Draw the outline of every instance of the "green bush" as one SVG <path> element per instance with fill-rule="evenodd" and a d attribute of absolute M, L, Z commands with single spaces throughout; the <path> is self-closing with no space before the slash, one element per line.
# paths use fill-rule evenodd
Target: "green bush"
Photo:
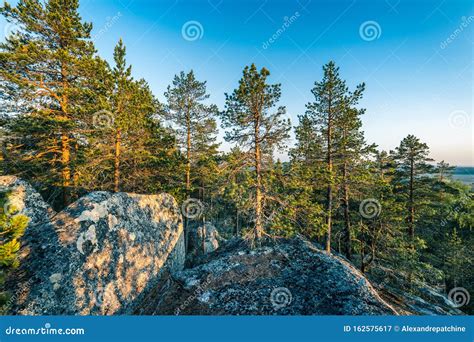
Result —
<path fill-rule="evenodd" d="M 0 193 L 0 307 L 2 311 L 9 298 L 9 294 L 5 291 L 4 284 L 6 276 L 10 270 L 18 266 L 19 263 L 17 255 L 20 247 L 20 239 L 24 232 L 28 224 L 29 219 L 24 215 L 19 214 L 17 208 L 11 204 L 10 199 L 11 193 L 7 192 Z"/>

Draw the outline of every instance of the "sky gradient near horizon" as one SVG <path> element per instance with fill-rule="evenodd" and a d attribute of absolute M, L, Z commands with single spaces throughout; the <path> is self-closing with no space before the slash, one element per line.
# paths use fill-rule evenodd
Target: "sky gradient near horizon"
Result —
<path fill-rule="evenodd" d="M 473 71 L 474 13 L 472 0 L 338 0 L 334 1 L 298 0 L 291 1 L 249 0 L 180 0 L 147 1 L 141 0 L 82 0 L 80 11 L 83 19 L 94 23 L 93 37 L 99 54 L 111 62 L 114 45 L 121 36 L 127 47 L 127 61 L 132 64 L 134 77 L 146 79 L 159 99 L 164 100 L 163 94 L 175 74 L 193 69 L 198 79 L 207 81 L 211 101 L 223 109 L 225 92 L 230 93 L 236 87 L 244 66 L 254 62 L 259 68 L 264 66 L 271 71 L 270 83 L 282 83 L 282 96 L 280 104 L 286 106 L 293 125 L 297 124 L 297 116 L 304 113 L 306 103 L 312 100 L 311 89 L 315 81 L 322 78 L 322 64 L 334 59 L 351 90 L 360 82 L 366 82 L 366 91 L 361 106 L 368 109 L 362 120 L 367 141 L 377 143 L 382 150 L 394 149 L 405 135 L 414 134 L 431 147 L 431 158 L 446 161 L 454 165 L 474 166 L 473 145 Z M 8 29 L 2 17 L 0 25 Z M 229 147 L 225 142 L 221 147 L 226 151 Z"/>

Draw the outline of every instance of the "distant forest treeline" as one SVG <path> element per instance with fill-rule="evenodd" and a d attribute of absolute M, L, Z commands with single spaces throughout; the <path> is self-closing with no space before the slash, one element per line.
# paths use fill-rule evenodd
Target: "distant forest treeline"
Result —
<path fill-rule="evenodd" d="M 188 198 L 199 199 L 204 209 L 195 220 L 212 222 L 224 236 L 245 236 L 257 240 L 263 237 L 289 237 L 299 234 L 323 244 L 328 252 L 335 251 L 343 254 L 363 271 L 412 291 L 423 282 L 449 290 L 455 287 L 464 287 L 474 294 L 473 253 L 474 203 L 472 189 L 451 178 L 452 167 L 442 161 L 435 165 L 429 157 L 429 147 L 413 135 L 408 135 L 394 151 L 380 151 L 377 146 L 365 140 L 361 117 L 365 111 L 358 104 L 364 93 L 365 84 L 349 89 L 334 62 L 323 65 L 323 78 L 316 81 L 311 91 L 313 98 L 295 126 L 296 145 L 289 150 L 290 161 L 283 163 L 273 158 L 275 150 L 285 148 L 292 127 L 286 116 L 286 108 L 280 105 L 281 86 L 268 83 L 269 70 L 251 65 L 245 68 L 235 90 L 227 94 L 224 109 L 209 104 L 205 81 L 197 80 L 193 72 L 180 72 L 165 91 L 166 103 L 159 102 L 145 80 L 133 78 L 132 67 L 126 63 L 126 49 L 122 40 L 116 44 L 112 66 L 99 56 L 90 37 L 92 24 L 83 22 L 78 12 L 79 1 L 48 0 L 21 0 L 16 7 L 5 4 L 0 10 L 3 16 L 19 28 L 0 47 L 1 174 L 16 175 L 32 183 L 55 208 L 62 208 L 87 192 L 98 190 L 146 193 L 169 192 L 180 202 Z M 217 118 L 219 118 L 227 140 L 236 146 L 228 153 L 219 152 Z M 16 239 L 17 234 L 2 234 L 0 239 Z M 173 128 L 165 127 L 164 121 L 173 121 Z"/>

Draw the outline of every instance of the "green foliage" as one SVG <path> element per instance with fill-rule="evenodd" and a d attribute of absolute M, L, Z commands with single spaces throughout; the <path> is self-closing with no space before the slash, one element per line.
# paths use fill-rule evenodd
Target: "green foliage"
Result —
<path fill-rule="evenodd" d="M 11 269 L 17 267 L 19 264 L 17 254 L 20 248 L 20 239 L 23 235 L 29 220 L 25 215 L 18 214 L 17 209 L 10 201 L 11 194 L 8 192 L 0 192 L 0 308 L 6 303 L 9 294 L 4 291 L 4 284 L 5 278 Z"/>
<path fill-rule="evenodd" d="M 98 56 L 90 36 L 92 25 L 81 20 L 78 0 L 20 0 L 15 8 L 6 3 L 0 9 L 6 20 L 17 24 L 19 31 L 0 44 L 0 173 L 20 176 L 35 185 L 50 203 L 60 208 L 79 196 L 93 190 L 121 191 L 147 193 L 170 192 L 179 202 L 190 196 L 201 200 L 206 208 L 201 219 L 211 221 L 225 237 L 238 236 L 253 232 L 275 236 L 292 237 L 300 233 L 320 244 L 326 239 L 326 250 L 342 253 L 371 277 L 379 273 L 389 276 L 401 288 L 415 292 L 417 284 L 424 282 L 449 290 L 454 287 L 465 287 L 473 295 L 474 196 L 472 189 L 451 179 L 452 167 L 443 161 L 433 165 L 428 146 L 413 135 L 406 136 L 393 152 L 377 151 L 375 145 L 365 141 L 361 118 L 366 110 L 358 107 L 366 86 L 362 83 L 350 91 L 334 62 L 324 64 L 322 77 L 311 90 L 314 98 L 306 107 L 295 129 L 295 142 L 288 162 L 275 161 L 275 152 L 286 148 L 291 126 L 284 106 L 279 106 L 282 85 L 269 83 L 270 72 L 265 68 L 258 70 L 254 64 L 245 67 L 237 88 L 225 96 L 225 108 L 221 113 L 209 100 L 206 82 L 197 80 L 193 71 L 176 75 L 165 93 L 166 104 L 160 104 L 145 80 L 134 79 L 132 66 L 127 64 L 125 43 L 120 40 L 114 50 L 114 61 L 112 67 Z M 0 198 L 0 279 L 17 263 L 18 242 L 28 222 L 27 217 L 1 211 L 8 198 Z M 220 117 L 226 140 L 234 145 L 228 153 L 219 152 L 217 118 Z M 362 215 L 360 207 L 368 200 L 375 203 L 376 213 L 372 216 Z M 472 304 L 462 310 L 474 313 Z"/>
<path fill-rule="evenodd" d="M 221 114 L 221 118 L 223 122 L 223 126 L 226 130 L 226 141 L 238 143 L 242 147 L 252 147 L 257 143 L 261 145 L 261 149 L 267 156 L 271 154 L 276 147 L 284 149 L 290 127 L 289 119 L 285 119 L 286 108 L 282 106 L 278 107 L 275 112 L 271 112 L 277 104 L 281 96 L 281 84 L 268 84 L 267 79 L 270 73 L 267 69 L 263 68 L 259 71 L 253 63 L 250 67 L 246 66 L 243 71 L 243 75 L 239 82 L 238 88 L 231 94 L 226 94 L 226 109 Z M 257 135 L 257 141 L 255 141 Z"/>
<path fill-rule="evenodd" d="M 75 198 L 91 190 L 105 190 L 145 192 L 169 190 L 177 184 L 173 169 L 178 168 L 182 160 L 177 150 L 175 133 L 162 127 L 158 114 L 163 109 L 152 93 L 146 81 L 133 79 L 131 67 L 127 65 L 125 47 L 121 39 L 115 49 L 113 68 L 96 55 L 96 50 L 90 38 L 91 24 L 83 22 L 78 11 L 79 1 L 20 1 L 15 8 L 6 3 L 0 11 L 8 21 L 16 23 L 20 30 L 0 45 L 0 80 L 2 107 L 2 146 L 0 162 L 2 174 L 15 174 L 37 185 L 44 197 L 58 209 L 69 203 Z"/>
<path fill-rule="evenodd" d="M 217 150 L 219 145 L 216 141 L 217 129 L 215 118 L 218 112 L 217 106 L 213 105 L 208 105 L 204 103 L 211 96 L 207 93 L 206 86 L 206 82 L 201 82 L 196 79 L 193 70 L 186 74 L 182 72 L 174 77 L 172 85 L 168 86 L 165 96 L 167 100 L 166 113 L 166 118 L 172 122 L 177 129 L 177 134 L 181 147 L 185 151 L 186 163 L 186 168 L 184 171 L 183 179 L 186 185 L 185 190 L 188 196 L 198 188 L 198 196 L 203 199 L 207 189 L 210 185 L 217 166 L 216 164 Z"/>
<path fill-rule="evenodd" d="M 83 22 L 78 12 L 79 1 L 52 0 L 45 2 L 36 0 L 30 1 L 21 0 L 15 8 L 6 3 L 0 8 L 0 12 L 8 21 L 16 24 L 19 28 L 18 32 L 8 37 L 4 43 L 0 44 L 0 84 L 2 96 L 10 105 L 5 107 L 5 113 L 13 115 L 8 124 L 6 158 L 9 162 L 7 169 L 9 173 L 21 174 L 27 179 L 40 182 L 44 187 L 61 187 L 63 194 L 63 200 L 68 201 L 68 189 L 72 184 L 74 162 L 75 156 L 72 148 L 75 138 L 74 132 L 80 128 L 80 123 L 88 120 L 97 104 L 91 98 L 96 98 L 100 85 L 97 81 L 105 64 L 95 56 L 95 49 L 90 38 L 92 24 Z"/>
<path fill-rule="evenodd" d="M 240 163 L 246 165 L 251 164 L 254 169 L 254 178 L 250 185 L 253 190 L 254 214 L 254 234 L 257 239 L 264 233 L 264 210 L 267 202 L 280 202 L 266 190 L 264 184 L 267 180 L 264 170 L 272 160 L 274 149 L 279 148 L 284 148 L 291 128 L 289 119 L 285 119 L 286 109 L 282 106 L 278 107 L 275 112 L 272 112 L 280 99 L 281 93 L 280 84 L 268 84 L 267 79 L 271 72 L 264 68 L 258 71 L 254 63 L 250 67 L 245 67 L 237 89 L 230 95 L 226 94 L 225 110 L 221 114 L 222 126 L 227 129 L 225 139 L 230 142 L 236 143 L 245 150 L 243 156 L 247 158 Z"/>

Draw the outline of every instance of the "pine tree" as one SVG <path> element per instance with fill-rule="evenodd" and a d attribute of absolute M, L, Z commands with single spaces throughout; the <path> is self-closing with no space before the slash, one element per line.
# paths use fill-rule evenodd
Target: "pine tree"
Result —
<path fill-rule="evenodd" d="M 233 147 L 230 151 L 223 156 L 222 162 L 219 166 L 219 176 L 217 181 L 220 195 L 223 205 L 220 214 L 223 216 L 231 215 L 233 219 L 233 236 L 240 236 L 249 229 L 253 229 L 254 225 L 252 211 L 256 204 L 252 203 L 254 197 L 252 193 L 253 177 L 253 173 L 250 167 L 252 162 L 248 157 L 248 153 L 243 151 L 238 147 Z"/>
<path fill-rule="evenodd" d="M 298 116 L 299 122 L 295 129 L 295 133 L 296 139 L 294 147 L 290 149 L 290 156 L 293 163 L 300 163 L 307 168 L 318 169 L 320 165 L 324 162 L 325 158 L 321 141 L 320 133 L 314 129 L 313 122 L 309 115 L 307 113 Z"/>
<path fill-rule="evenodd" d="M 20 248 L 20 239 L 28 225 L 29 219 L 24 215 L 17 213 L 17 208 L 8 204 L 9 198 L 11 194 L 7 192 L 0 192 L 0 309 L 5 303 L 8 297 L 8 293 L 5 293 L 3 286 L 5 277 L 6 277 L 11 269 L 18 266 L 18 252 Z"/>
<path fill-rule="evenodd" d="M 427 156 L 429 155 L 429 147 L 413 135 L 409 135 L 401 141 L 400 145 L 392 154 L 397 166 L 396 172 L 399 186 L 402 193 L 406 196 L 407 202 L 407 212 L 408 234 L 410 239 L 414 242 L 415 236 L 415 230 L 416 214 L 417 200 L 421 199 L 418 194 L 422 195 L 423 185 L 423 177 L 432 172 L 434 168 L 428 163 L 433 160 Z"/>
<path fill-rule="evenodd" d="M 192 152 L 194 168 L 194 177 L 191 178 L 193 182 L 192 187 L 199 189 L 198 198 L 204 203 L 209 200 L 210 202 L 215 193 L 211 187 L 215 187 L 217 181 L 216 177 L 218 170 L 218 165 L 220 158 L 219 147 L 219 143 L 216 142 L 217 138 L 217 124 L 214 118 L 208 118 L 203 120 L 200 124 L 196 126 L 192 136 L 192 140 L 193 144 L 192 148 Z"/>
<path fill-rule="evenodd" d="M 376 148 L 375 144 L 367 145 L 364 137 L 364 133 L 361 128 L 362 124 L 360 117 L 365 113 L 365 109 L 359 109 L 355 108 L 362 97 L 363 92 L 365 88 L 365 84 L 361 83 L 353 93 L 349 93 L 346 97 L 346 103 L 340 115 L 337 120 L 335 127 L 337 137 L 335 143 L 335 161 L 338 165 L 340 172 L 341 201 L 343 210 L 344 222 L 344 253 L 349 260 L 352 256 L 352 234 L 350 212 L 350 202 L 357 187 L 366 175 L 366 171 L 364 167 L 364 159 Z"/>
<path fill-rule="evenodd" d="M 185 185 L 186 199 L 191 197 L 193 179 L 192 178 L 193 169 L 198 163 L 203 161 L 206 156 L 206 152 L 211 152 L 215 153 L 217 146 L 215 143 L 216 125 L 214 117 L 218 112 L 217 106 L 213 105 L 206 105 L 204 102 L 211 96 L 207 93 L 206 86 L 206 82 L 201 82 L 196 79 L 193 70 L 186 74 L 182 72 L 174 77 L 172 85 L 168 86 L 165 96 L 167 99 L 167 116 L 175 125 L 178 129 L 178 136 L 181 137 L 180 142 L 184 147 L 186 155 L 185 180 Z M 185 228 L 185 235 L 186 247 L 189 227 L 188 217 L 186 215 Z"/>
<path fill-rule="evenodd" d="M 114 117 L 115 142 L 114 145 L 114 191 L 118 192 L 120 188 L 120 156 L 122 145 L 122 138 L 123 130 L 129 128 L 127 127 L 134 124 L 130 121 L 131 109 L 129 105 L 132 94 L 131 93 L 131 66 L 127 66 L 125 57 L 126 55 L 126 49 L 123 43 L 122 39 L 120 39 L 114 51 L 114 57 L 115 65 L 113 70 L 114 88 L 112 97 Z"/>
<path fill-rule="evenodd" d="M 17 208 L 7 203 L 11 194 L 3 192 L 0 195 L 0 267 L 3 274 L 4 268 L 15 267 L 18 265 L 17 255 L 20 245 L 19 240 L 23 234 L 28 223 L 28 218 L 24 215 L 17 213 Z"/>
<path fill-rule="evenodd" d="M 285 107 L 279 107 L 275 113 L 270 112 L 278 102 L 281 95 L 280 84 L 271 85 L 267 83 L 267 78 L 270 74 L 268 70 L 263 67 L 259 72 L 254 63 L 249 67 L 245 67 L 238 88 L 230 95 L 226 94 L 225 110 L 221 116 L 224 128 L 231 129 L 226 132 L 225 139 L 230 142 L 234 142 L 253 152 L 253 164 L 255 175 L 253 187 L 255 191 L 254 212 L 255 216 L 254 239 L 262 238 L 263 230 L 263 210 L 264 194 L 262 178 L 262 161 L 266 158 L 271 158 L 275 147 L 284 147 L 285 141 L 289 138 L 290 122 L 284 119 Z"/>
<path fill-rule="evenodd" d="M 455 167 L 451 166 L 443 160 L 441 162 L 437 163 L 435 171 L 437 173 L 438 179 L 441 182 L 445 181 L 446 179 L 450 177 Z"/>
<path fill-rule="evenodd" d="M 327 252 L 331 253 L 331 238 L 334 210 L 334 196 L 336 181 L 335 159 L 337 157 L 337 144 L 341 139 L 341 135 L 344 131 L 340 125 L 346 121 L 349 128 L 351 120 L 344 120 L 343 117 L 344 113 L 353 113 L 348 108 L 348 98 L 352 97 L 357 101 L 363 89 L 363 85 L 359 86 L 354 94 L 349 93 L 346 83 L 339 77 L 339 69 L 332 60 L 329 63 L 323 66 L 323 77 L 320 82 L 316 82 L 312 92 L 315 99 L 306 105 L 307 110 L 306 114 L 309 119 L 314 130 L 318 132 L 319 143 L 325 156 L 326 172 L 325 182 L 326 188 L 326 243 L 325 247 Z"/>
<path fill-rule="evenodd" d="M 117 192 L 121 190 L 124 178 L 133 173 L 129 169 L 137 161 L 144 149 L 144 142 L 151 133 L 150 126 L 154 120 L 154 117 L 159 110 L 160 105 L 152 93 L 146 81 L 142 80 L 134 80 L 132 76 L 132 67 L 126 63 L 126 48 L 121 38 L 114 50 L 114 58 L 115 64 L 111 72 L 112 82 L 111 88 L 109 92 L 109 102 L 110 112 L 105 111 L 105 115 L 110 115 L 108 124 L 98 128 L 102 128 L 112 136 L 107 139 L 113 147 L 113 191 Z M 129 171 L 128 175 L 123 171 Z"/>
<path fill-rule="evenodd" d="M 295 128 L 295 133 L 296 139 L 294 147 L 290 149 L 290 165 L 289 178 L 286 189 L 289 197 L 288 203 L 288 207 L 294 210 L 298 224 L 297 232 L 312 239 L 315 238 L 320 242 L 322 237 L 326 232 L 325 211 L 320 204 L 324 202 L 325 198 L 320 184 L 324 184 L 326 168 L 325 163 L 326 158 L 322 147 L 320 132 L 314 129 L 313 122 L 307 113 L 299 116 L 299 123 Z"/>
<path fill-rule="evenodd" d="M 78 12 L 79 0 L 64 1 L 60 0 L 50 0 L 44 3 L 38 0 L 20 0 L 15 8 L 5 2 L 0 12 L 8 21 L 16 23 L 21 29 L 0 45 L 0 77 L 2 90 L 9 94 L 10 98 L 17 101 L 17 106 L 9 112 L 16 114 L 19 122 L 11 127 L 21 130 L 18 135 L 29 138 L 16 143 L 16 148 L 22 148 L 24 152 L 19 155 L 22 161 L 17 163 L 16 167 L 30 178 L 35 178 L 35 168 L 48 168 L 52 173 L 42 179 L 49 184 L 62 187 L 64 204 L 69 202 L 69 191 L 73 183 L 73 164 L 72 147 L 75 143 L 74 132 L 80 120 L 91 114 L 86 104 L 89 100 L 90 88 L 98 74 L 97 69 L 102 63 L 94 58 L 95 48 L 90 40 L 91 24 L 83 22 Z"/>
<path fill-rule="evenodd" d="M 393 192 L 393 188 L 392 184 L 394 169 L 394 164 L 392 159 L 386 151 L 373 151 L 372 155 L 361 163 L 357 176 L 360 182 L 357 184 L 358 202 L 354 207 L 358 208 L 364 199 L 375 198 L 379 206 L 378 210 L 373 212 L 373 217 L 365 218 L 358 211 L 358 219 L 354 221 L 352 236 L 354 241 L 357 242 L 353 244 L 354 252 L 360 253 L 360 267 L 362 272 L 367 272 L 376 261 L 389 260 L 394 260 L 395 264 L 399 256 L 394 249 L 399 247 L 397 241 L 403 221 L 400 217 L 404 209 L 401 203 L 397 203 L 397 197 Z"/>
<path fill-rule="evenodd" d="M 196 79 L 193 70 L 186 74 L 182 72 L 174 77 L 172 86 L 168 86 L 167 92 L 165 93 L 168 103 L 168 111 L 169 119 L 178 127 L 179 136 L 184 137 L 182 142 L 185 147 L 186 155 L 186 173 L 185 177 L 186 191 L 188 198 L 191 194 L 191 190 L 192 181 L 191 177 L 192 169 L 192 165 L 198 157 L 204 155 L 206 148 L 214 148 L 215 140 L 213 136 L 216 132 L 216 127 L 214 117 L 218 111 L 216 105 L 207 105 L 203 103 L 209 98 L 206 88 L 206 82 L 201 82 Z"/>

